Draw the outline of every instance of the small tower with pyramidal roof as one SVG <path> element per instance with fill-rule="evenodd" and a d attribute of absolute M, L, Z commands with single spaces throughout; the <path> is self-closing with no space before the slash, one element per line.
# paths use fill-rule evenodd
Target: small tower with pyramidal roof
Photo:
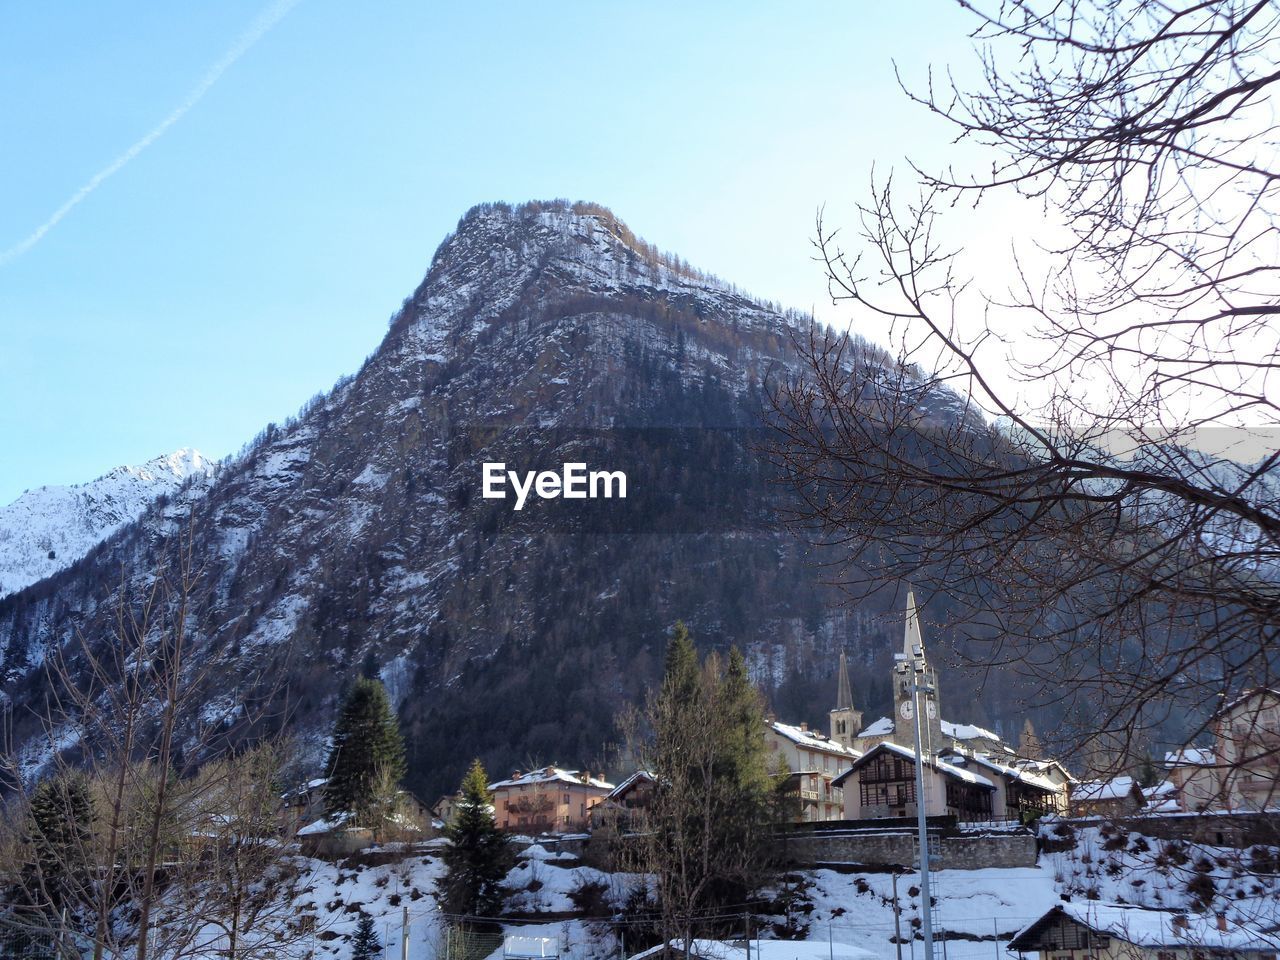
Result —
<path fill-rule="evenodd" d="M 842 649 L 839 657 L 838 672 L 838 687 L 835 708 L 830 711 L 830 739 L 846 747 L 852 747 L 853 740 L 862 727 L 862 713 L 853 707 L 846 655 Z"/>

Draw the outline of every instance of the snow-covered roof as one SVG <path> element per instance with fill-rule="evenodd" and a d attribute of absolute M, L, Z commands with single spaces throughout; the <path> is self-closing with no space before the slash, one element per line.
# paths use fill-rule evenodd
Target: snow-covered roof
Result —
<path fill-rule="evenodd" d="M 1258 687 L 1243 692 L 1235 698 L 1222 706 L 1214 715 L 1218 716 L 1230 712 L 1248 701 L 1258 697 L 1269 697 L 1280 701 L 1280 690 L 1263 687 Z"/>
<path fill-rule="evenodd" d="M 1129 776 L 1120 776 L 1107 780 L 1082 781 L 1075 788 L 1072 795 L 1073 799 L 1087 801 L 1099 801 L 1120 799 L 1130 795 L 1137 785 L 1133 777 Z"/>
<path fill-rule="evenodd" d="M 816 731 L 803 729 L 798 726 L 774 721 L 770 726 L 776 733 L 795 743 L 808 749 L 816 750 L 850 759 L 855 759 L 862 755 L 860 751 L 845 746 Z"/>
<path fill-rule="evenodd" d="M 804 941 L 774 940 L 754 940 L 750 941 L 750 957 L 754 960 L 830 960 L 877 960 L 879 955 L 860 947 L 826 940 Z M 697 939 L 690 944 L 690 957 L 706 960 L 747 960 L 747 948 L 744 941 L 722 941 Z M 632 956 L 629 960 L 644 960 L 662 953 L 667 945 L 659 944 Z M 683 953 L 684 941 L 672 940 L 668 946 L 672 949 Z"/>
<path fill-rule="evenodd" d="M 1051 769 L 1056 768 L 1066 781 L 1074 783 L 1076 779 L 1059 761 L 1052 759 L 1041 760 L 1019 757 L 1015 757 L 1009 762 L 1014 766 L 1020 769 L 1026 769 L 1041 774 L 1047 773 Z"/>
<path fill-rule="evenodd" d="M 490 790 L 518 786 L 559 782 L 579 786 L 586 786 L 610 791 L 614 789 L 614 785 L 603 780 L 585 775 L 580 775 L 579 771 L 549 766 L 490 784 Z"/>
<path fill-rule="evenodd" d="M 1009 946 L 1011 950 L 1024 951 L 1034 949 L 1036 929 L 1057 915 L 1063 915 L 1095 931 L 1138 946 L 1149 947 L 1204 947 L 1234 950 L 1253 950 L 1274 951 L 1280 942 L 1276 937 L 1228 920 L 1225 931 L 1219 930 L 1216 917 L 1209 915 L 1185 915 L 1173 911 L 1094 901 L 1084 901 L 1059 904 L 1015 935 Z M 1180 931 L 1175 925 L 1175 916 L 1185 918 L 1186 927 Z"/>
<path fill-rule="evenodd" d="M 1185 747 L 1179 750 L 1165 753 L 1164 766 L 1212 766 L 1216 764 L 1216 755 L 1212 748 Z"/>
<path fill-rule="evenodd" d="M 849 770 L 834 779 L 833 785 L 839 786 L 850 775 L 865 765 L 875 755 L 881 752 L 892 752 L 915 763 L 916 757 L 915 751 L 887 741 L 878 744 L 866 752 L 862 757 L 855 761 Z M 932 767 L 945 775 L 951 776 L 964 782 L 994 790 L 994 785 L 988 778 L 949 763 L 940 757 L 926 760 L 928 766 Z"/>
<path fill-rule="evenodd" d="M 885 736 L 893 733 L 895 728 L 894 721 L 888 717 L 881 717 L 869 725 L 857 734 L 858 737 Z"/>
<path fill-rule="evenodd" d="M 341 813 L 329 818 L 321 818 L 297 830 L 297 836 L 309 836 L 329 833 L 339 828 L 350 819 L 350 813 Z"/>
<path fill-rule="evenodd" d="M 999 742 L 1000 738 L 997 734 L 989 730 L 970 724 L 961 724 L 953 723 L 944 719 L 940 721 L 943 734 L 959 740 L 986 739 Z"/>
<path fill-rule="evenodd" d="M 1178 799 L 1179 790 L 1176 784 L 1169 780 L 1164 780 L 1151 787 L 1144 789 L 1145 811 L 1151 813 L 1160 813 L 1179 812 L 1181 808 Z"/>
<path fill-rule="evenodd" d="M 944 719 L 940 721 L 943 734 L 958 740 L 988 739 L 1000 743 L 1000 738 L 996 733 L 972 724 L 958 724 Z M 886 736 L 893 733 L 895 729 L 895 722 L 890 717 L 881 717 L 866 727 L 858 733 L 857 737 L 867 737 Z"/>
<path fill-rule="evenodd" d="M 1000 763 L 988 755 L 970 754 L 953 754 L 943 758 L 949 763 L 960 766 L 972 763 L 1007 777 L 1048 792 L 1059 792 L 1061 788 L 1050 780 L 1026 769 L 1021 769 Z"/>
<path fill-rule="evenodd" d="M 608 795 L 607 799 L 612 799 L 620 797 L 626 793 L 629 789 L 642 781 L 656 782 L 653 774 L 646 770 L 638 770 L 627 777 L 612 790 Z"/>

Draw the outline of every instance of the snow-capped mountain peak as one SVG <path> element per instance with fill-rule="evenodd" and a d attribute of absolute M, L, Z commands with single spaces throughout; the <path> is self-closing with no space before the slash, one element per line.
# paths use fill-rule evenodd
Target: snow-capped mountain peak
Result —
<path fill-rule="evenodd" d="M 216 472 L 217 464 L 193 448 L 183 448 L 140 464 L 119 466 L 84 484 L 44 486 L 28 491 L 0 510 L 0 596 L 16 592 L 71 565 L 122 526 L 138 518 L 159 496 L 172 494 L 193 477 L 197 483 L 207 482 Z"/>

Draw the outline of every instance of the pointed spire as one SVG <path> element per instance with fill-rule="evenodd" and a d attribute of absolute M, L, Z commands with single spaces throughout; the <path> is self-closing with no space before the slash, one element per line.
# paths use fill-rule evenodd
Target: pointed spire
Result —
<path fill-rule="evenodd" d="M 852 708 L 851 687 L 848 674 L 846 653 L 842 650 L 839 657 L 838 674 L 838 685 L 837 700 L 835 709 L 844 710 Z"/>
<path fill-rule="evenodd" d="M 906 621 L 903 652 L 908 660 L 924 655 L 923 643 L 916 603 L 913 590 L 908 589 L 906 608 Z M 918 648 L 919 654 L 915 653 Z"/>

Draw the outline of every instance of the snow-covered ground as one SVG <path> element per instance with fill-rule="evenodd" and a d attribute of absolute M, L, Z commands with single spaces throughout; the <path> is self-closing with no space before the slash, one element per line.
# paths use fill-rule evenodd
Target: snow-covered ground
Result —
<path fill-rule="evenodd" d="M 17 500 L 0 509 L 0 597 L 21 589 L 71 565 L 125 524 L 138 518 L 158 497 L 175 493 L 190 477 L 211 478 L 218 466 L 194 449 L 184 448 L 136 466 L 120 466 L 87 483 L 67 486 L 44 486 L 24 492 Z"/>
<path fill-rule="evenodd" d="M 1211 910 L 1226 910 L 1230 919 L 1264 929 L 1280 927 L 1280 877 L 1251 873 L 1251 852 L 1160 841 L 1134 834 L 1119 836 L 1096 826 L 1076 830 L 1074 848 L 1044 855 L 1036 868 L 934 871 L 934 928 L 944 933 L 947 960 L 1008 960 L 1007 943 L 1017 931 L 1068 896 L 1076 904 L 1095 898 L 1152 906 L 1193 908 L 1195 895 L 1188 886 L 1209 862 L 1216 892 Z M 316 960 L 345 960 L 351 954 L 348 940 L 362 910 L 371 913 L 389 957 L 398 956 L 406 906 L 409 918 L 410 960 L 436 960 L 446 955 L 435 894 L 443 869 L 438 842 L 396 863 L 359 868 L 313 860 L 306 893 L 297 897 L 298 910 L 315 914 L 321 938 Z M 604 903 L 619 907 L 642 880 L 634 875 L 606 873 L 584 865 L 575 857 L 535 845 L 524 851 L 508 878 L 509 911 L 525 919 L 504 924 L 505 936 L 555 938 L 562 956 L 572 960 L 605 960 L 638 951 L 605 923 L 582 917 L 576 902 L 593 885 Z M 852 867 L 848 872 L 824 869 L 788 875 L 787 886 L 801 888 L 792 920 L 808 942 L 803 946 L 773 948 L 766 960 L 820 960 L 824 956 L 855 955 L 839 947 L 861 948 L 884 960 L 899 960 L 895 939 L 894 880 L 889 873 L 863 873 Z M 914 960 L 921 944 L 908 940 L 921 919 L 917 874 L 904 874 L 897 881 L 903 960 Z M 778 939 L 778 932 L 767 925 L 751 930 L 755 938 Z M 500 960 L 503 951 L 495 941 L 492 960 Z"/>

